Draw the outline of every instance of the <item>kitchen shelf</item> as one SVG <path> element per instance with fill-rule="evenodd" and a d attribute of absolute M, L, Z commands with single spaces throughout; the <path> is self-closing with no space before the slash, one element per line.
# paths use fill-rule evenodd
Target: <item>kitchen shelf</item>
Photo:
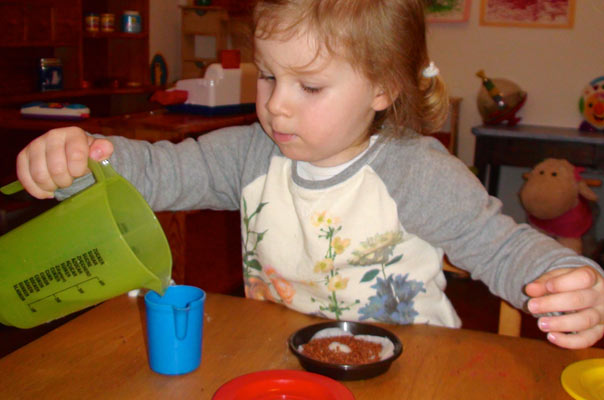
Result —
<path fill-rule="evenodd" d="M 146 33 L 135 33 L 113 32 L 85 32 L 83 36 L 86 39 L 115 39 L 117 38 L 122 39 L 143 40 L 147 40 L 149 35 L 145 32 Z"/>
<path fill-rule="evenodd" d="M 128 83 L 143 87 L 150 87 L 149 26 L 149 0 L 21 0 L 17 1 L 0 2 L 0 45 L 4 62 L 0 64 L 0 74 L 6 78 L 0 82 L 0 104 L 10 103 L 23 98 L 45 101 L 63 97 L 68 94 L 91 93 L 96 86 L 101 94 L 130 93 L 138 88 L 127 88 Z M 38 69 L 41 58 L 60 58 L 63 71 L 63 91 L 39 93 L 38 84 Z M 86 14 L 92 13 L 111 13 L 115 15 L 115 32 L 87 32 L 84 27 Z M 141 16 L 141 33 L 121 33 L 119 22 L 121 15 L 127 10 L 137 10 Z M 120 87 L 113 88 L 113 82 L 118 82 Z"/>

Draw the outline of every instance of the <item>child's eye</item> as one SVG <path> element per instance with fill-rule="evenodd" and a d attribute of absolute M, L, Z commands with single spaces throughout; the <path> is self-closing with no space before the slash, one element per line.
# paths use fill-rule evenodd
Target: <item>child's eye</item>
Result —
<path fill-rule="evenodd" d="M 258 79 L 267 80 L 273 80 L 275 79 L 274 76 L 271 75 L 267 73 L 261 71 L 260 70 Z"/>
<path fill-rule="evenodd" d="M 313 94 L 319 93 L 321 90 L 321 88 L 312 87 L 305 85 L 301 85 L 303 90 L 308 93 Z"/>

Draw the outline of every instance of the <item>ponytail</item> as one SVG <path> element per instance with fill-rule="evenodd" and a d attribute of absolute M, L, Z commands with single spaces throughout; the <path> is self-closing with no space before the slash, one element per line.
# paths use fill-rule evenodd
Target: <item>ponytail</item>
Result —
<path fill-rule="evenodd" d="M 447 117 L 449 110 L 449 99 L 446 86 L 440 75 L 427 78 L 421 76 L 419 88 L 422 95 L 419 109 L 421 125 L 419 132 L 425 134 L 429 134 L 438 131 L 444 123 Z"/>

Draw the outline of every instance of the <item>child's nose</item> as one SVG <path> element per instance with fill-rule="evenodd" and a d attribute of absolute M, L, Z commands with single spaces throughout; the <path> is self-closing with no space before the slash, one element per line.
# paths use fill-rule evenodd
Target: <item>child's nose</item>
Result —
<path fill-rule="evenodd" d="M 271 114 L 275 115 L 279 115 L 290 116 L 291 112 L 287 102 L 288 97 L 286 92 L 280 85 L 276 85 L 266 105 L 267 109 Z"/>

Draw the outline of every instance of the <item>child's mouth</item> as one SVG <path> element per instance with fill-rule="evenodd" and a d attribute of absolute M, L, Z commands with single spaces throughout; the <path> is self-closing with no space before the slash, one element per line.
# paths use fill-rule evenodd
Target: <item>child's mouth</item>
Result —
<path fill-rule="evenodd" d="M 273 131 L 273 136 L 275 141 L 282 143 L 285 143 L 290 141 L 294 139 L 295 135 L 291 134 L 283 133 L 275 131 Z"/>

